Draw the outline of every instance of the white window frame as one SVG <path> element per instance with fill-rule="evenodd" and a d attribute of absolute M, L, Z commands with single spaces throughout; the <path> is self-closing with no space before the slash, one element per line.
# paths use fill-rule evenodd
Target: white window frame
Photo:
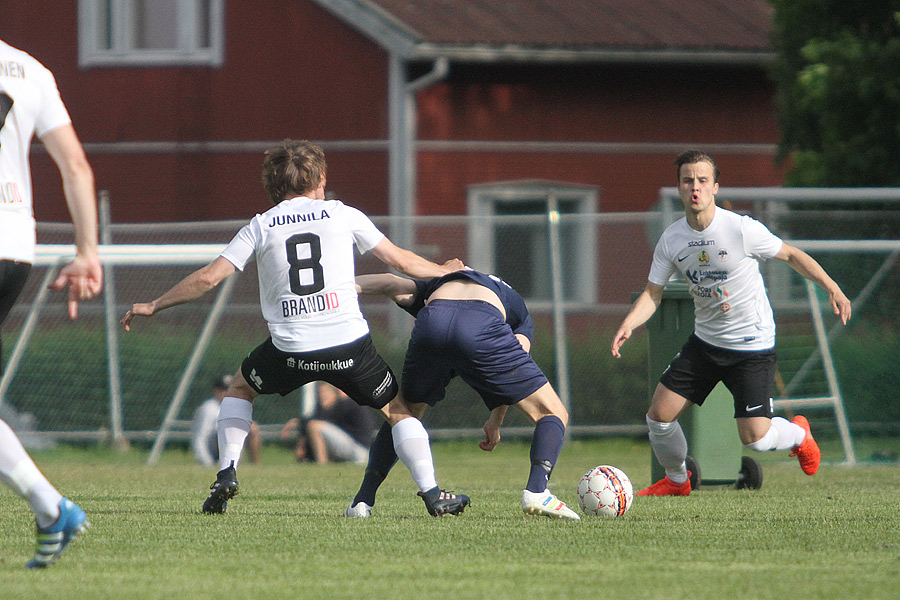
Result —
<path fill-rule="evenodd" d="M 210 47 L 201 47 L 199 20 L 201 16 L 201 0 L 178 0 L 177 47 L 170 49 L 149 49 L 136 47 L 132 26 L 135 20 L 135 0 L 112 0 L 109 4 L 109 26 L 112 48 L 102 48 L 100 42 L 106 35 L 99 35 L 107 0 L 79 0 L 79 63 L 81 67 L 130 66 L 201 66 L 220 67 L 224 60 L 224 0 L 210 0 L 210 21 L 207 25 Z"/>
<path fill-rule="evenodd" d="M 562 220 L 577 219 L 577 215 L 597 213 L 600 196 L 596 187 L 552 182 L 519 181 L 469 185 L 468 190 L 468 214 L 474 217 L 468 230 L 468 262 L 472 268 L 483 272 L 496 274 L 502 277 L 503 273 L 496 273 L 495 257 L 496 253 L 496 206 L 500 203 L 507 205 L 518 202 L 548 201 L 552 195 L 558 202 L 575 203 L 576 207 L 575 214 L 562 214 Z M 598 251 L 597 234 L 597 222 L 593 219 L 578 219 L 576 226 L 573 243 L 579 250 L 579 260 L 574 264 L 564 264 L 568 272 L 566 277 L 571 283 L 571 292 L 565 304 L 595 304 L 598 291 L 597 256 Z M 525 298 L 531 307 L 538 308 L 552 302 L 549 298 Z"/>

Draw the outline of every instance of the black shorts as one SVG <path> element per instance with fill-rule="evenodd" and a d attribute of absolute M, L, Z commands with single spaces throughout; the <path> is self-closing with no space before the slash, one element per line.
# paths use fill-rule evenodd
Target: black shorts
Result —
<path fill-rule="evenodd" d="M 445 388 L 456 374 L 479 394 L 490 411 L 501 405 L 512 405 L 526 398 L 547 383 L 547 378 L 519 342 L 497 308 L 481 300 L 451 300 L 435 299 L 419 312 L 412 333 L 404 364 L 402 387 L 404 400 L 414 403 L 426 403 L 432 406 L 444 397 Z"/>
<path fill-rule="evenodd" d="M 397 395 L 398 384 L 391 369 L 374 348 L 370 335 L 366 335 L 350 343 L 310 352 L 291 353 L 278 350 L 269 338 L 250 353 L 241 364 L 241 372 L 248 384 L 261 395 L 277 393 L 283 396 L 312 381 L 325 381 L 342 390 L 358 404 L 380 409 Z"/>
<path fill-rule="evenodd" d="M 692 334 L 679 353 L 672 361 L 660 378 L 660 383 L 670 390 L 701 406 L 708 395 L 719 382 L 723 382 L 734 397 L 734 417 L 772 417 L 776 354 L 774 350 L 744 352 L 719 348 L 704 342 Z"/>
<path fill-rule="evenodd" d="M 32 267 L 30 263 L 21 262 L 9 260 L 0 260 L 0 325 L 2 325 L 22 291 Z"/>

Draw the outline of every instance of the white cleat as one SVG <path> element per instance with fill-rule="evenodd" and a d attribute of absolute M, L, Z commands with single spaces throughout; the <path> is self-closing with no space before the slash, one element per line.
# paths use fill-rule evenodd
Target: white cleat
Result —
<path fill-rule="evenodd" d="M 546 516 L 552 518 L 561 518 L 575 520 L 580 520 L 580 516 L 572 510 L 563 502 L 548 490 L 541 493 L 534 493 L 524 489 L 522 499 L 522 509 L 526 514 Z"/>
<path fill-rule="evenodd" d="M 364 502 L 358 502 L 358 503 L 349 507 L 344 511 L 343 516 L 353 518 L 367 518 L 371 516 L 372 507 Z"/>

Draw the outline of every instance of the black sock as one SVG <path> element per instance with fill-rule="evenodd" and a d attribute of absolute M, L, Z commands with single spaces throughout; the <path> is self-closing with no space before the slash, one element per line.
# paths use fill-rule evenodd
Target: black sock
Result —
<path fill-rule="evenodd" d="M 376 494 L 378 489 L 398 459 L 397 455 L 394 449 L 390 423 L 384 422 L 378 432 L 369 450 L 369 459 L 362 484 L 353 501 L 353 505 L 362 502 L 374 507 Z"/>

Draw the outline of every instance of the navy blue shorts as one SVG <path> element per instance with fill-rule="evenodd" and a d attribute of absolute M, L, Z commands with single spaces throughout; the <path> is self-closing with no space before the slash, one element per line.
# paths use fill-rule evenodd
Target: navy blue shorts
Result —
<path fill-rule="evenodd" d="M 380 409 L 396 396 L 399 386 L 391 369 L 374 348 L 371 338 L 368 334 L 350 343 L 310 352 L 290 353 L 277 349 L 270 338 L 253 350 L 244 360 L 241 366 L 241 373 L 250 386 L 261 395 L 277 393 L 283 396 L 312 381 L 325 381 L 342 390 L 359 405 Z"/>
<path fill-rule="evenodd" d="M 426 403 L 432 406 L 444 397 L 446 388 L 453 376 L 457 375 L 480 395 L 489 411 L 501 405 L 512 405 L 526 398 L 547 383 L 547 378 L 519 342 L 497 308 L 481 300 L 447 300 L 437 299 L 432 301 L 418 313 L 405 359 L 401 389 L 405 400 L 414 403 Z"/>
<path fill-rule="evenodd" d="M 776 354 L 774 350 L 758 351 L 738 351 L 725 349 L 710 345 L 692 334 L 679 353 L 672 361 L 660 378 L 660 383 L 670 390 L 686 398 L 694 404 L 702 405 L 708 395 L 721 380 L 734 397 L 734 417 L 772 417 Z"/>

